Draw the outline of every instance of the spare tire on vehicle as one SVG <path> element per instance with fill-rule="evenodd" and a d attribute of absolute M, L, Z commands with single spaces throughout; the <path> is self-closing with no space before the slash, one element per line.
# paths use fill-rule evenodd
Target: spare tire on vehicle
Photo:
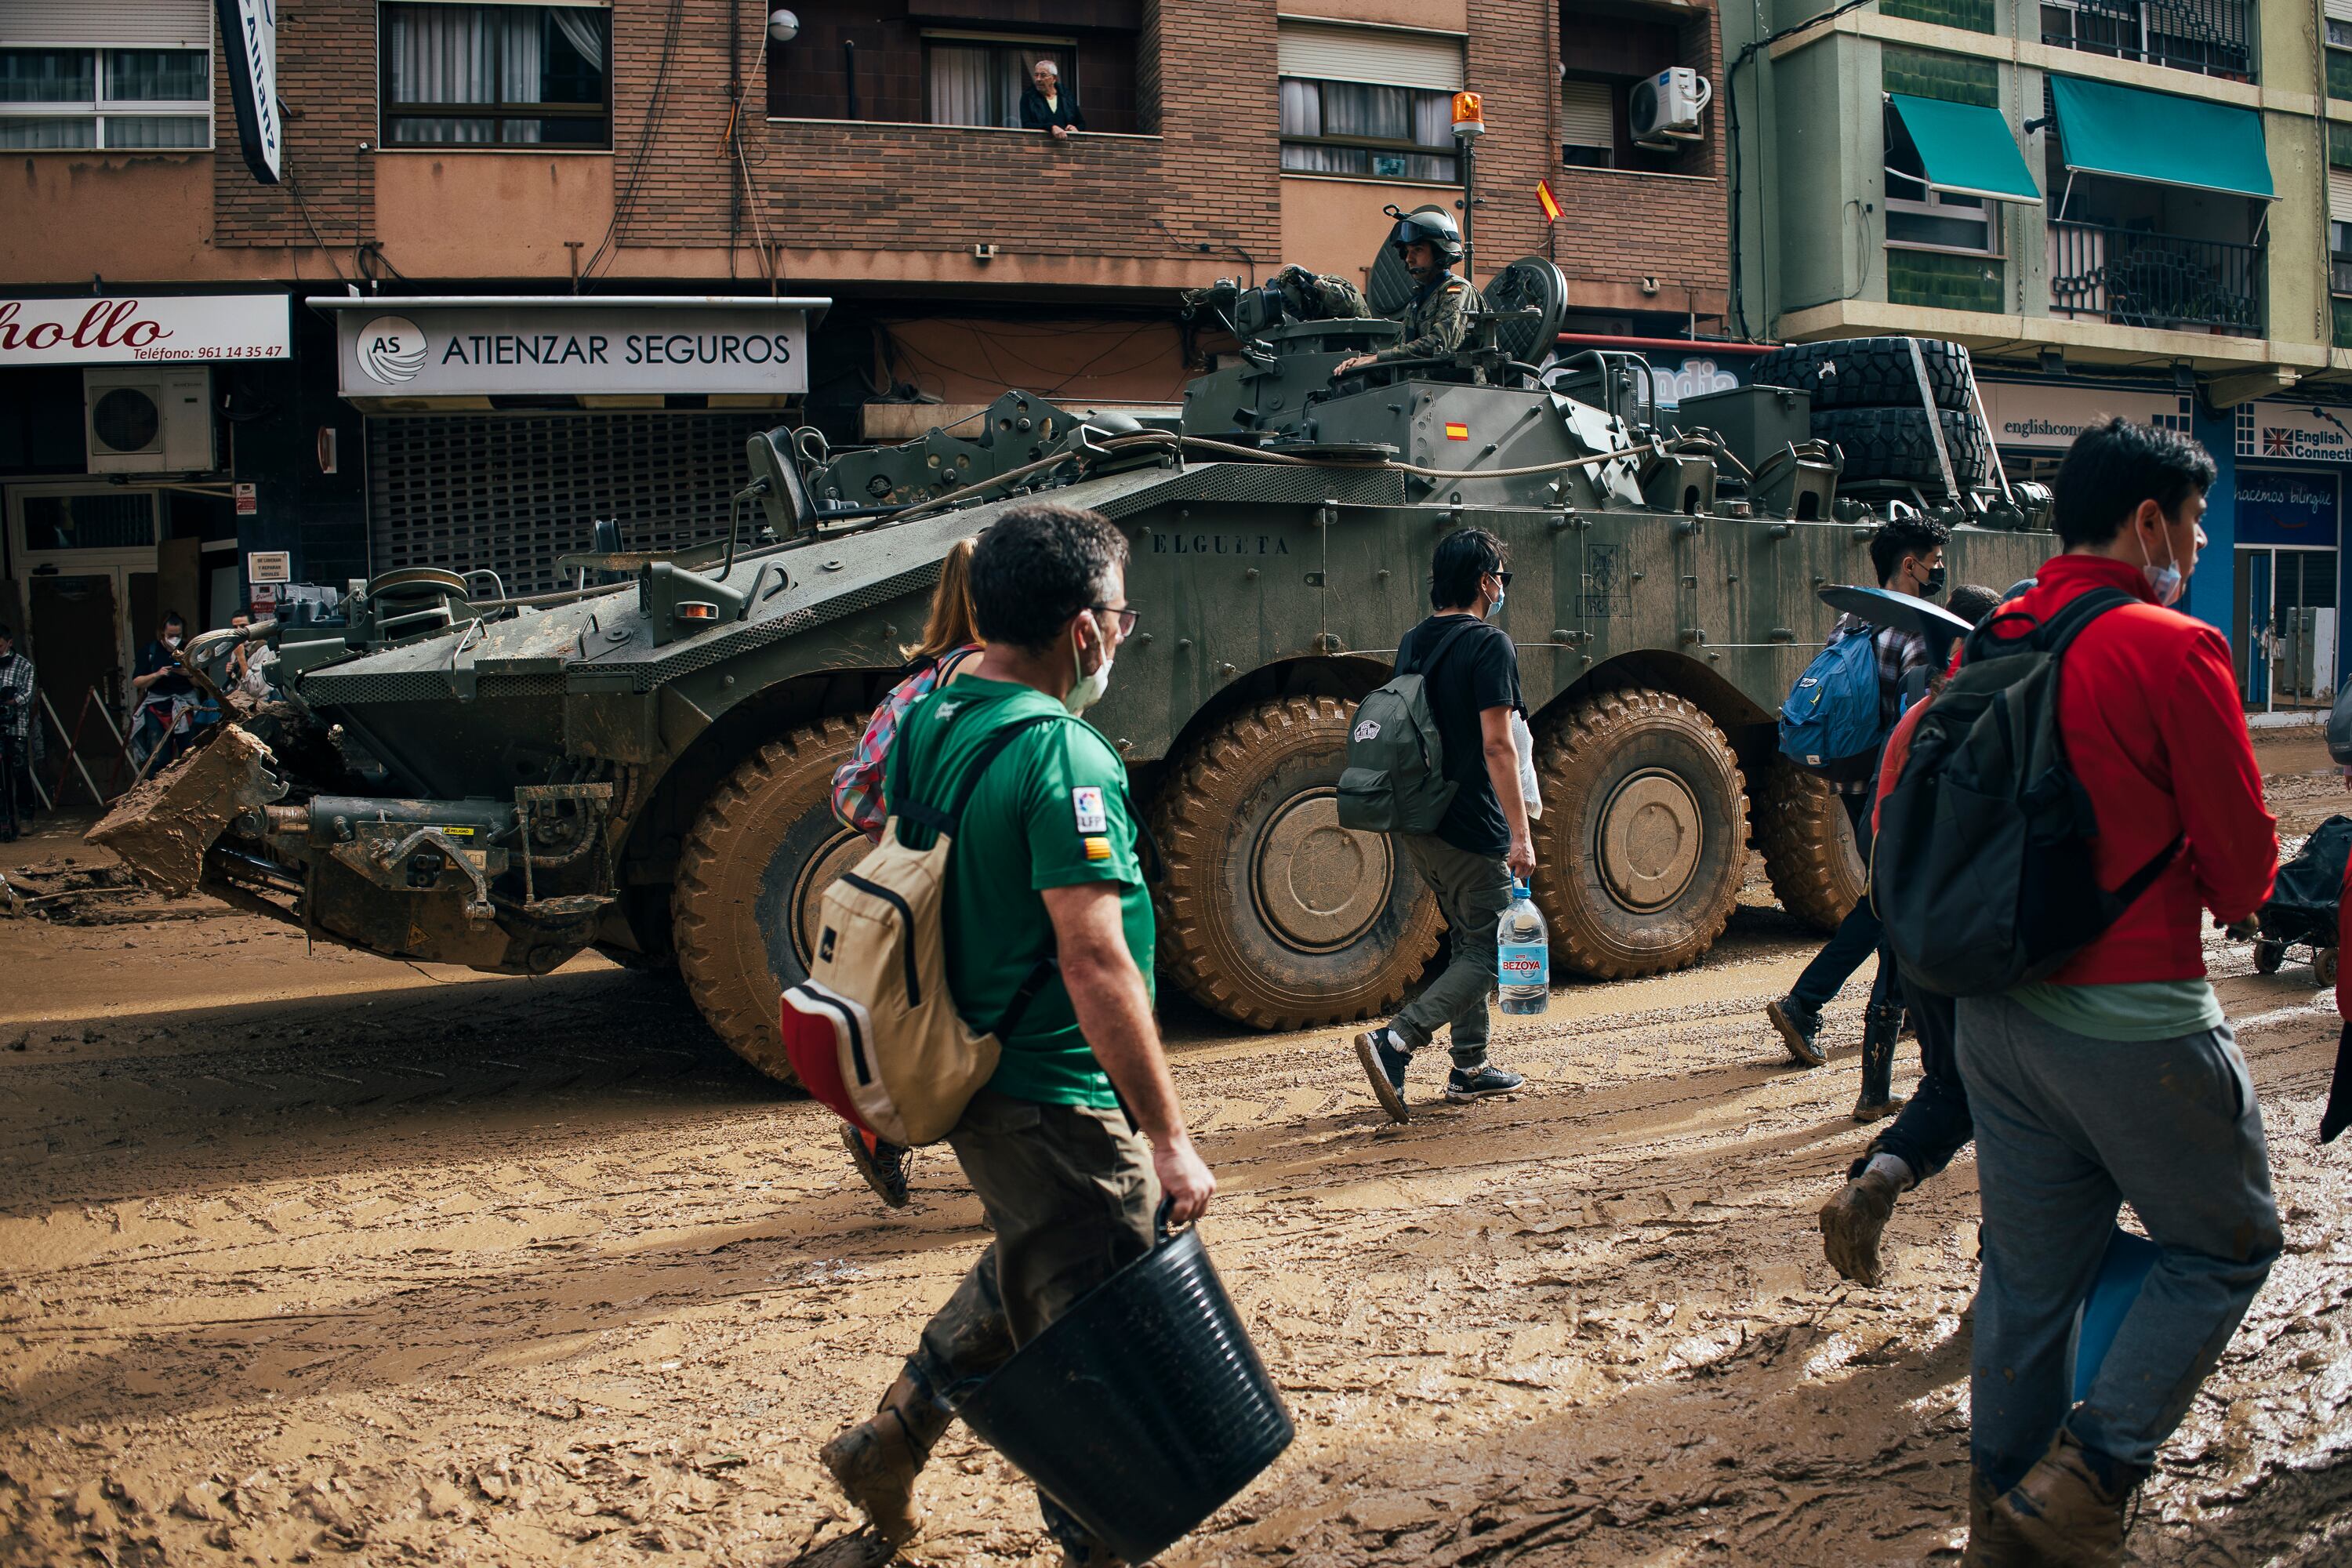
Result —
<path fill-rule="evenodd" d="M 1843 478 L 1846 480 L 1891 480 L 1942 488 L 1942 474 L 1925 409 L 1916 407 L 1844 408 L 1815 413 L 1812 423 L 1814 437 L 1838 446 L 1843 459 Z M 1983 430 L 1974 415 L 1939 409 L 1936 416 L 1940 422 L 1955 484 L 1963 489 L 1987 482 L 1990 470 Z"/>
<path fill-rule="evenodd" d="M 1794 344 L 1768 353 L 1756 361 L 1749 379 L 1755 384 L 1792 387 L 1811 393 L 1813 411 L 1861 407 L 1921 407 L 1922 398 L 1908 337 L 1874 337 Z M 1923 338 L 1916 340 L 1936 407 L 1959 412 L 1971 410 L 1969 359 L 1964 345 Z"/>

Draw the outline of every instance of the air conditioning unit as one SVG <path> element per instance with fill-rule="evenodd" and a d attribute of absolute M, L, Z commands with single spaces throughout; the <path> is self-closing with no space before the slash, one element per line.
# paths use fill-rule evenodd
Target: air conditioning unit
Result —
<path fill-rule="evenodd" d="M 1711 84 L 1690 68 L 1675 67 L 1633 85 L 1627 101 L 1629 129 L 1634 143 L 1653 150 L 1670 150 L 1679 143 L 1699 141 L 1704 138 L 1703 115 L 1712 98 Z"/>
<path fill-rule="evenodd" d="M 85 369 L 85 425 L 89 471 L 95 473 L 203 472 L 215 468 L 210 368 L 183 366 L 166 369 L 140 365 L 121 365 Z"/>

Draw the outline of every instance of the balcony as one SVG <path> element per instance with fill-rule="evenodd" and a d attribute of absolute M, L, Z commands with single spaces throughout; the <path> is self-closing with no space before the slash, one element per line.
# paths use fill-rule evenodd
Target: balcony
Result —
<path fill-rule="evenodd" d="M 2244 81 L 2255 79 L 2252 43 L 2252 0 L 2044 0 L 2041 6 L 2042 40 L 2047 45 Z"/>
<path fill-rule="evenodd" d="M 2261 279 L 2262 251 L 2260 245 L 2194 238 L 2093 223 L 2053 219 L 2049 223 L 2052 313 L 2149 329 L 2206 331 L 2238 336 L 2262 335 Z"/>

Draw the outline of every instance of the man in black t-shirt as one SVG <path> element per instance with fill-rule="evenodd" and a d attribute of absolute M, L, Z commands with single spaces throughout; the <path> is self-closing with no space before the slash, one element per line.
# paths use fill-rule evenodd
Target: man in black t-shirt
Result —
<path fill-rule="evenodd" d="M 1503 543 L 1486 530 L 1464 528 L 1441 541 L 1433 556 L 1431 597 L 1435 613 L 1407 633 L 1398 650 L 1397 670 L 1420 673 L 1443 745 L 1444 775 L 1458 791 L 1433 835 L 1397 835 L 1397 842 L 1436 894 L 1449 928 L 1451 952 L 1445 971 L 1388 1025 L 1356 1036 L 1355 1047 L 1378 1100 L 1393 1121 L 1409 1120 L 1402 1089 L 1410 1056 L 1450 1022 L 1452 1067 L 1445 1099 L 1465 1101 L 1516 1091 L 1525 1080 L 1487 1062 L 1488 1000 L 1497 983 L 1497 923 L 1511 903 L 1513 879 L 1531 878 L 1535 861 L 1510 720 L 1524 710 L 1515 648 L 1507 633 L 1486 623 L 1504 603 L 1509 576 Z"/>

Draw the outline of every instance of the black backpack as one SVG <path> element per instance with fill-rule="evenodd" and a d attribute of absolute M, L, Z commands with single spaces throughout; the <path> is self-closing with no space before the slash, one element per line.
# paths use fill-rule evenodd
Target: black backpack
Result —
<path fill-rule="evenodd" d="M 1871 867 L 1871 895 L 1890 942 L 1906 968 L 1931 990 L 1953 996 L 1990 995 L 2046 977 L 2107 929 L 2168 867 L 2184 842 L 2179 836 L 2113 892 L 2101 889 L 2094 874 L 2091 841 L 2098 832 L 2095 809 L 2065 758 L 2059 700 L 2062 657 L 2083 629 L 2109 610 L 2136 602 L 2120 590 L 2103 587 L 2080 595 L 2025 636 L 2005 640 L 1991 635 L 1995 624 L 2026 618 L 2015 611 L 1993 616 L 1967 639 L 1960 670 L 1918 717 L 1894 786 L 1882 802 Z"/>
<path fill-rule="evenodd" d="M 1425 677 L 1459 638 L 1485 624 L 1470 618 L 1447 628 L 1409 670 L 1401 664 L 1391 680 L 1367 696 L 1355 710 L 1337 797 L 1337 816 L 1342 827 L 1361 831 L 1421 835 L 1433 834 L 1442 823 L 1459 788 L 1444 775 L 1444 744 L 1425 689 Z"/>

